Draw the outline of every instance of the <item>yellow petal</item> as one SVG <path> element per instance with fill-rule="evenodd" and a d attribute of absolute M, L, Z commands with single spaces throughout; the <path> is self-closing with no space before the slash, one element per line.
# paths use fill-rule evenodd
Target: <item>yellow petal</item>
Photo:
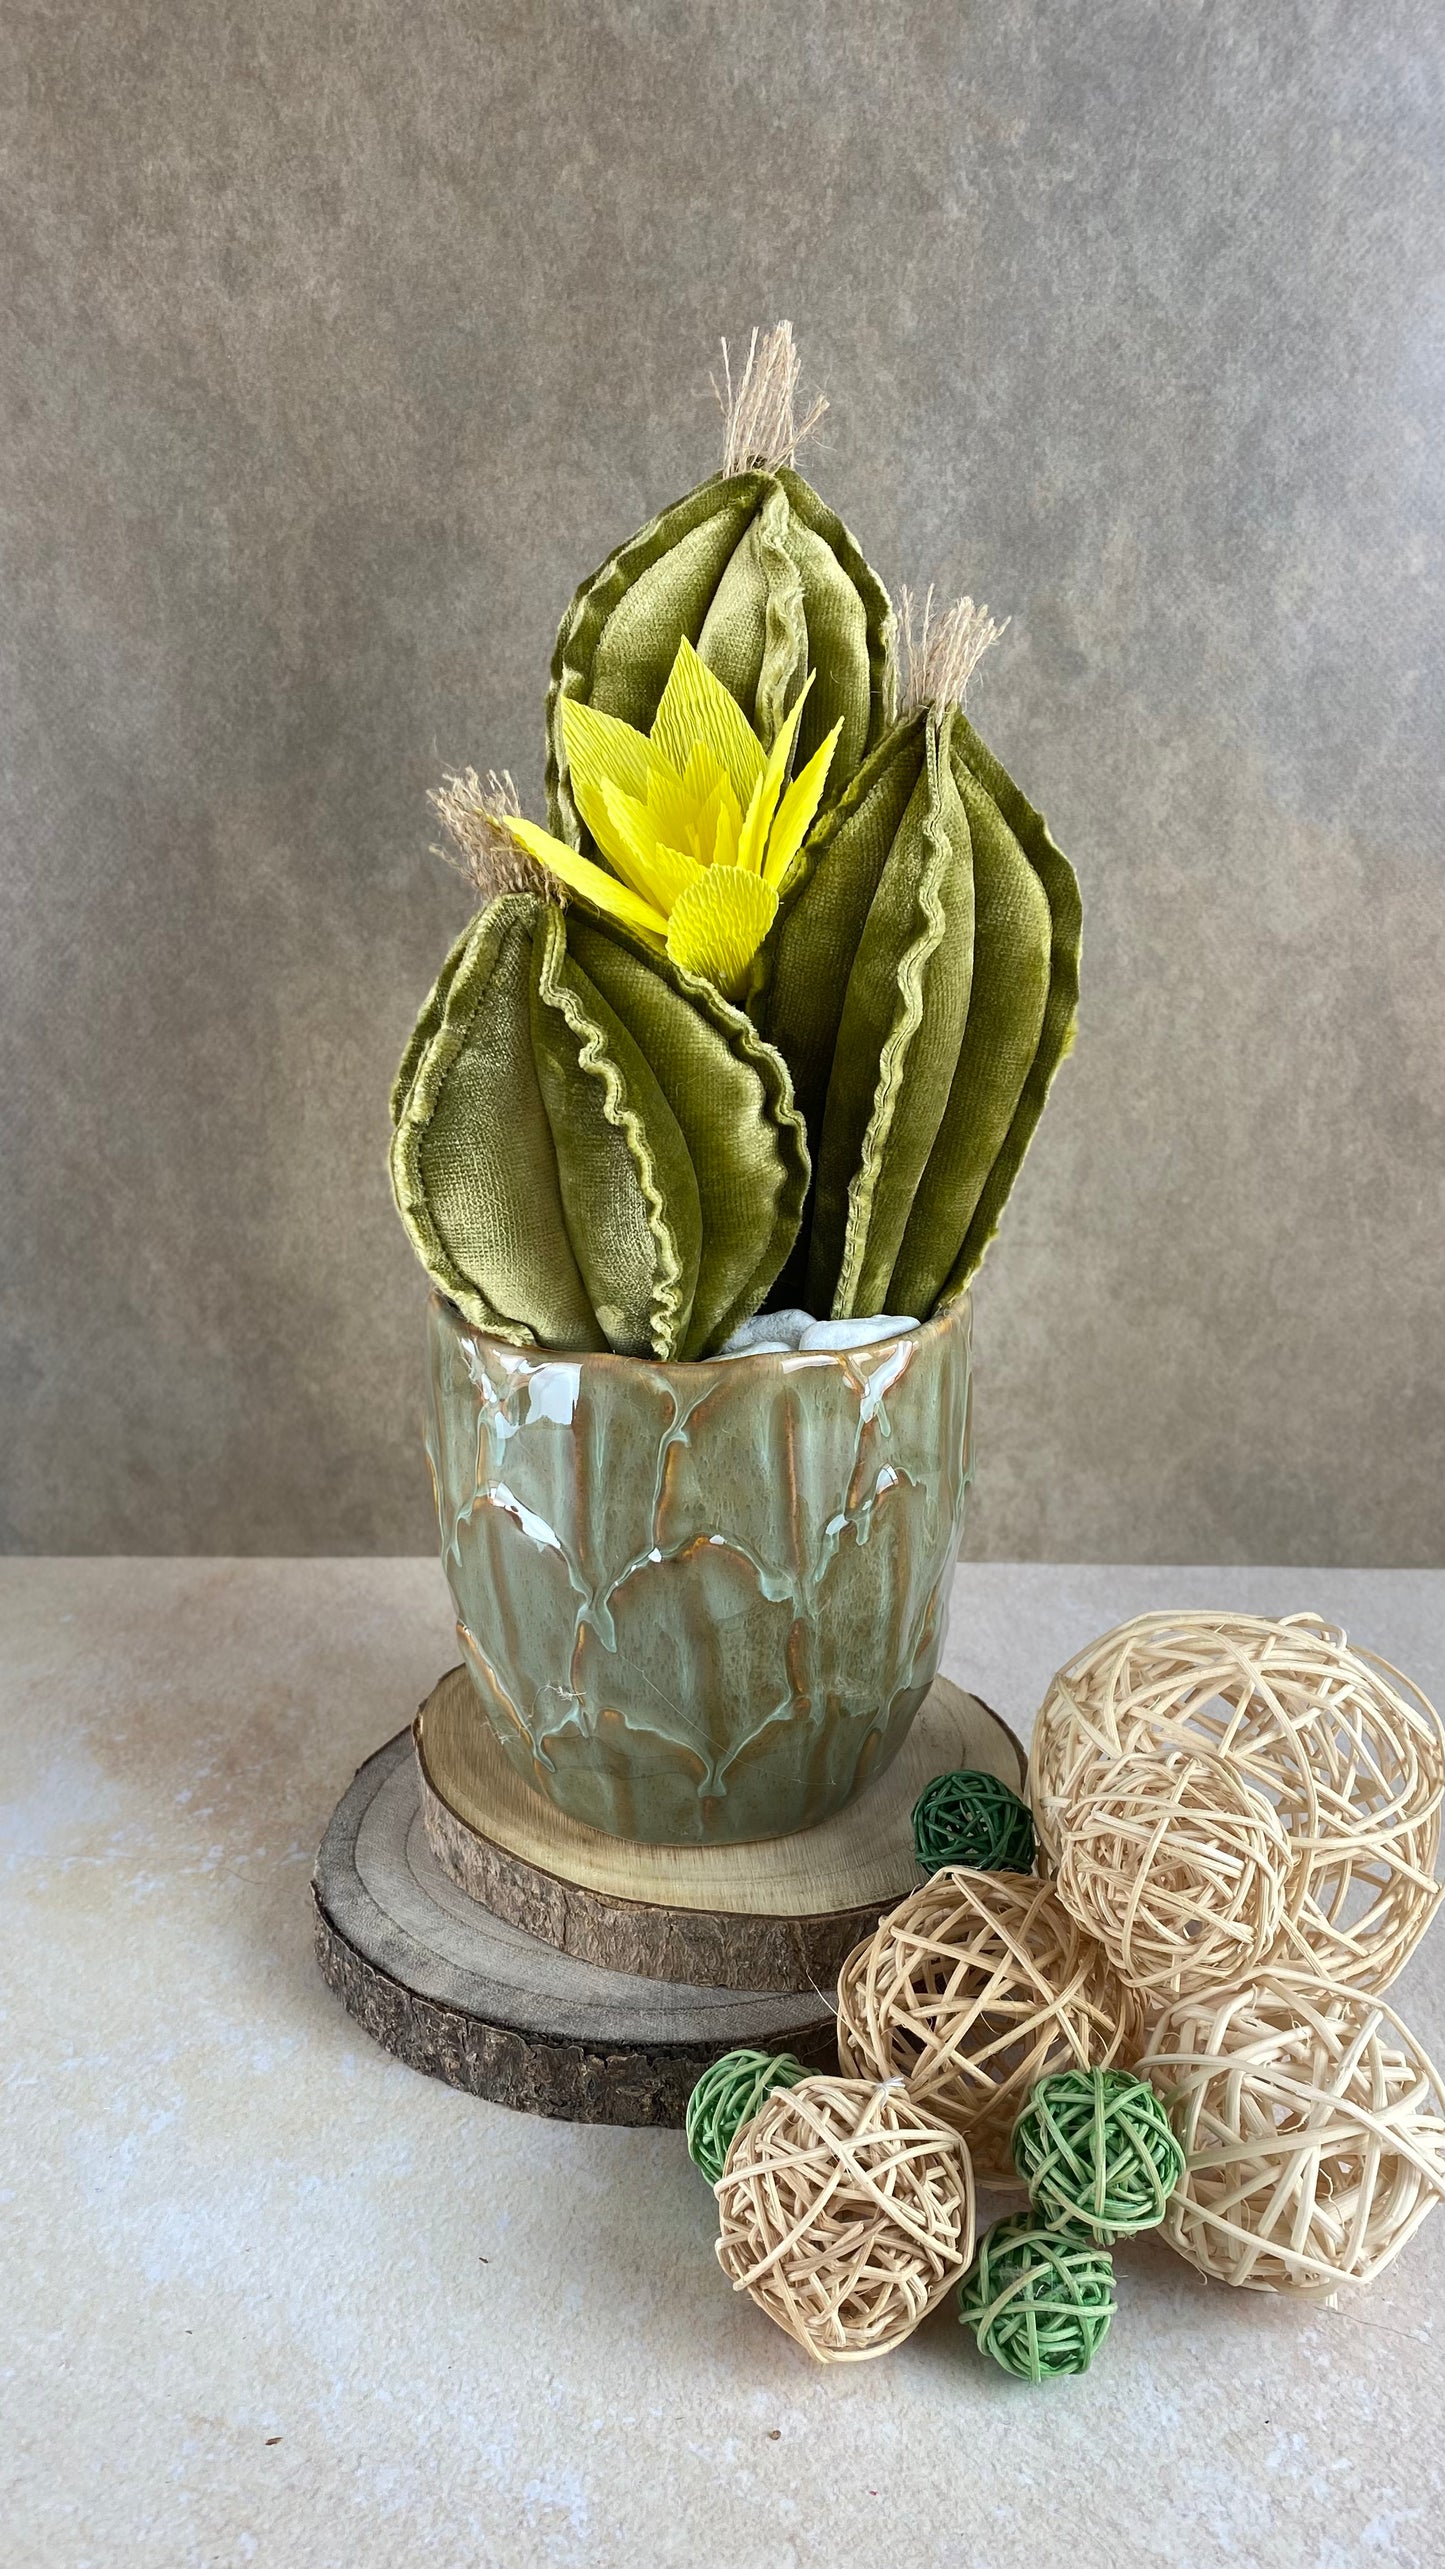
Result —
<path fill-rule="evenodd" d="M 711 981 L 725 996 L 737 998 L 745 988 L 748 969 L 777 913 L 777 894 L 755 874 L 742 873 L 737 867 L 714 865 L 700 871 L 673 908 L 668 922 L 667 951 L 672 960 L 687 970 Z"/>
<path fill-rule="evenodd" d="M 842 728 L 841 719 L 784 794 L 769 837 L 762 867 L 763 880 L 780 893 L 818 809 L 835 745 Z"/>
<path fill-rule="evenodd" d="M 620 881 L 528 820 L 508 815 L 505 820 L 506 829 L 518 845 L 592 905 L 655 942 L 665 942 L 667 921 L 653 906 Z"/>
<path fill-rule="evenodd" d="M 601 846 L 605 841 L 597 822 L 607 817 L 600 795 L 605 782 L 645 800 L 651 757 L 647 737 L 633 727 L 572 698 L 563 698 L 561 707 L 563 732 L 573 796 L 584 824 Z"/>
<path fill-rule="evenodd" d="M 709 742 L 700 739 L 694 741 L 689 750 L 682 780 L 683 792 L 694 806 L 700 806 L 727 777 L 727 771 Z"/>
<path fill-rule="evenodd" d="M 710 748 L 730 780 L 742 810 L 746 809 L 763 768 L 762 747 L 737 702 L 699 657 L 686 637 L 681 641 L 650 734 L 652 746 L 666 756 L 680 777 L 685 774 L 692 746 L 701 741 Z"/>
<path fill-rule="evenodd" d="M 735 800 L 727 780 L 719 774 L 708 795 L 699 802 L 690 818 L 687 833 L 687 845 L 702 864 L 709 864 L 714 860 L 719 812 L 723 808 L 724 796 L 735 808 Z"/>
<path fill-rule="evenodd" d="M 779 730 L 750 803 L 740 836 L 736 866 L 755 873 L 760 872 L 764 853 L 776 812 L 803 707 L 815 674 L 811 672 Z"/>
<path fill-rule="evenodd" d="M 672 847 L 686 849 L 704 863 L 712 860 L 717 808 L 724 800 L 740 822 L 733 786 L 710 750 L 696 744 L 690 757 L 687 777 L 680 780 L 669 764 L 657 755 L 648 783 L 648 812 L 661 840 Z"/>
<path fill-rule="evenodd" d="M 647 786 L 647 809 L 659 835 L 673 845 L 682 843 L 686 838 L 692 807 L 680 777 L 660 755 L 655 755 L 649 771 Z"/>
<path fill-rule="evenodd" d="M 718 807 L 711 860 L 715 865 L 731 867 L 736 864 L 738 842 L 742 825 L 742 817 L 734 798 L 730 793 Z"/>
<path fill-rule="evenodd" d="M 607 836 L 602 842 L 605 851 L 634 889 L 665 915 L 691 878 L 700 870 L 697 859 L 663 840 L 653 810 L 605 782 L 601 790 L 606 810 Z"/>

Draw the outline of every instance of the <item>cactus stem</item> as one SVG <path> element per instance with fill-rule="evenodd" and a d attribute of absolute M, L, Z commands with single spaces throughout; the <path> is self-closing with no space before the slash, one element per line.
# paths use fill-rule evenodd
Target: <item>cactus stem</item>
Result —
<path fill-rule="evenodd" d="M 712 377 L 713 390 L 725 417 L 723 476 L 731 476 L 753 469 L 772 470 L 792 462 L 799 446 L 829 408 L 825 397 L 818 396 L 800 420 L 795 409 L 802 366 L 789 321 L 783 320 L 766 331 L 752 330 L 747 359 L 734 385 L 727 340 L 722 339 L 723 383 Z"/>
<path fill-rule="evenodd" d="M 965 595 L 935 619 L 933 613 L 934 588 L 931 583 L 924 598 L 921 620 L 915 633 L 915 600 L 907 587 L 900 589 L 900 616 L 907 671 L 905 710 L 964 701 L 968 685 L 984 653 L 1000 638 L 1010 620 L 996 623 L 987 609 Z"/>
<path fill-rule="evenodd" d="M 506 828 L 506 816 L 520 816 L 520 805 L 510 773 L 490 771 L 484 781 L 470 767 L 460 774 L 450 774 L 428 798 L 439 814 L 452 844 L 432 851 L 470 881 L 484 905 L 507 891 L 530 891 L 564 907 L 567 894 L 556 876 L 516 841 Z"/>

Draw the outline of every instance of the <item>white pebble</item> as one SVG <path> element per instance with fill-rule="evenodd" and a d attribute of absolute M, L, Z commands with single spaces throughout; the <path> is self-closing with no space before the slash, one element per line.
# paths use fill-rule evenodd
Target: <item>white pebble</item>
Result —
<path fill-rule="evenodd" d="M 921 1324 L 912 1316 L 878 1315 L 842 1320 L 813 1321 L 802 1333 L 797 1343 L 800 1350 L 850 1350 L 882 1342 L 915 1331 Z"/>
<path fill-rule="evenodd" d="M 717 1353 L 725 1357 L 745 1353 L 788 1351 L 795 1350 L 804 1331 L 815 1325 L 812 1315 L 800 1309 L 792 1309 L 756 1313 L 733 1331 Z"/>

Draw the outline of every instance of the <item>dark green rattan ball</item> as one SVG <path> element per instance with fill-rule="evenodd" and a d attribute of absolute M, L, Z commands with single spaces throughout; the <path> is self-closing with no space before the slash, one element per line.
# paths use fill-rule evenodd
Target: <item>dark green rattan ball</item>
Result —
<path fill-rule="evenodd" d="M 713 2185 L 720 2178 L 731 2142 L 739 2128 L 756 2113 L 766 2097 L 776 2089 L 794 2086 L 810 2074 L 791 2053 L 774 2054 L 745 2048 L 730 2051 L 706 2069 L 693 2087 L 687 2106 L 685 2128 L 688 2151 L 697 2168 Z"/>
<path fill-rule="evenodd" d="M 1185 2158 L 1160 2099 L 1150 2085 L 1122 2070 L 1061 2070 L 1038 2081 L 1011 2135 L 1014 2163 L 1042 2220 L 1077 2223 L 1102 2242 L 1156 2226 L 1184 2169 Z"/>
<path fill-rule="evenodd" d="M 974 2331 L 979 2347 L 1015 2377 L 1037 2382 L 1086 2371 L 1114 2316 L 1113 2265 L 1107 2250 L 1076 2228 L 1045 2226 L 1032 2212 L 1001 2219 L 987 2232 L 959 2291 L 960 2322 Z"/>
<path fill-rule="evenodd" d="M 1035 1847 L 1032 1817 L 1027 1804 L 1006 1783 L 980 1770 L 958 1770 L 938 1775 L 928 1784 L 914 1807 L 912 1818 L 915 1852 L 920 1867 L 931 1873 L 949 1867 L 1028 1874 L 1033 1871 Z"/>

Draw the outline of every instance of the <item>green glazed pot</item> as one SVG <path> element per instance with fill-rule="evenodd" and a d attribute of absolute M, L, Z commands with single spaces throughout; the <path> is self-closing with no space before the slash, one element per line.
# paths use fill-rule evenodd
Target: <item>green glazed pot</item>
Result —
<path fill-rule="evenodd" d="M 809 1828 L 845 1807 L 895 1756 L 936 1672 L 969 1475 L 970 1309 L 966 1295 L 916 1332 L 869 1347 L 668 1363 L 604 1353 L 569 1356 L 519 1348 L 475 1328 L 437 1294 L 429 1315 L 431 1407 L 428 1431 L 444 1562 L 479 1708 L 521 1776 L 573 1818 L 618 1836 L 663 1843 L 724 1843 L 768 1838 Z"/>

